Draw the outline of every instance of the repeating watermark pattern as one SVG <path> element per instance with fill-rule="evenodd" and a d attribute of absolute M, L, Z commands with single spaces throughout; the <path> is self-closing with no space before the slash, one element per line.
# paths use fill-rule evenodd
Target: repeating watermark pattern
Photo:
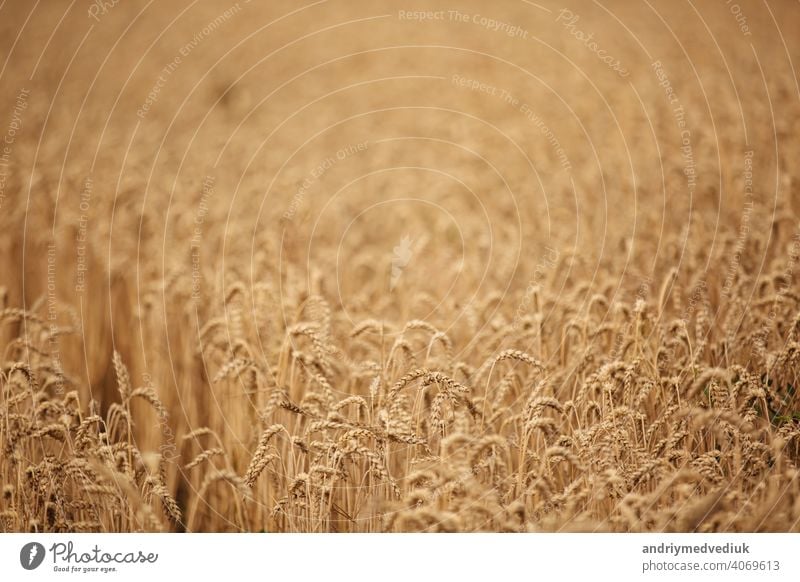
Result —
<path fill-rule="evenodd" d="M 520 101 L 516 98 L 507 90 L 476 79 L 468 78 L 455 73 L 451 78 L 451 82 L 459 88 L 465 88 L 474 91 L 484 93 L 502 100 L 515 108 L 519 107 Z"/>
<path fill-rule="evenodd" d="M 520 107 L 520 111 L 540 132 L 548 142 L 558 159 L 559 163 L 565 172 L 570 173 L 572 169 L 572 165 L 565 150 L 563 148 L 558 138 L 552 130 L 536 112 L 526 103 L 522 103 Z"/>
<path fill-rule="evenodd" d="M 751 215 L 754 209 L 753 190 L 753 158 L 754 154 L 753 150 L 746 150 L 744 160 L 744 170 L 743 175 L 745 200 L 740 223 L 739 233 L 731 262 L 725 280 L 722 291 L 724 295 L 729 296 L 731 292 L 748 236 L 750 232 L 750 225 Z"/>
<path fill-rule="evenodd" d="M 305 177 L 299 186 L 297 191 L 293 197 L 288 208 L 284 214 L 284 219 L 291 220 L 305 199 L 307 194 L 312 186 L 327 172 L 338 163 L 348 158 L 353 155 L 367 150 L 369 146 L 369 141 L 346 145 L 336 152 L 334 156 L 327 157 L 316 165 Z"/>
<path fill-rule="evenodd" d="M 698 310 L 698 305 L 703 301 L 703 297 L 708 291 L 708 285 L 706 279 L 700 279 L 694 287 L 688 301 L 687 305 L 678 320 L 679 329 L 684 333 L 688 333 L 689 324 L 693 316 Z M 675 355 L 678 343 L 674 342 L 670 342 L 664 347 L 660 357 L 667 362 L 672 360 Z M 694 368 L 695 360 L 699 355 L 695 355 L 691 363 L 692 368 Z"/>
<path fill-rule="evenodd" d="M 206 39 L 219 29 L 224 24 L 241 10 L 240 2 L 236 2 L 234 5 L 220 14 L 213 20 L 208 22 L 206 26 L 195 34 L 191 40 L 179 49 L 179 52 L 182 57 L 186 57 Z M 244 3 L 247 4 L 251 0 L 245 0 Z"/>
<path fill-rule="evenodd" d="M 553 131 L 528 103 L 522 101 L 507 90 L 479 80 L 468 78 L 455 73 L 451 78 L 452 84 L 458 87 L 483 93 L 498 98 L 518 111 L 540 131 L 550 145 L 557 158 L 560 165 L 565 172 L 570 173 L 572 169 L 572 164 L 558 137 Z"/>
<path fill-rule="evenodd" d="M 163 67 L 156 81 L 148 93 L 144 101 L 137 111 L 137 115 L 140 119 L 144 119 L 149 111 L 158 100 L 162 89 L 166 86 L 169 79 L 181 65 L 184 58 L 188 57 L 200 44 L 242 10 L 240 3 L 236 1 L 234 5 L 220 14 L 194 35 L 191 41 L 184 44 L 170 62 Z M 245 5 L 251 0 L 245 0 Z"/>
<path fill-rule="evenodd" d="M 512 324 L 512 329 L 515 331 L 519 330 L 522 320 L 530 310 L 531 306 L 530 304 L 537 290 L 542 283 L 546 274 L 556 267 L 560 254 L 559 250 L 546 246 L 544 254 L 537 263 L 532 276 L 529 281 L 522 299 L 516 311 Z"/>
<path fill-rule="evenodd" d="M 752 36 L 752 32 L 750 30 L 747 19 L 742 10 L 740 5 L 730 0 L 726 0 L 726 4 L 728 7 L 730 12 L 734 17 L 738 27 L 743 36 Z"/>
<path fill-rule="evenodd" d="M 163 67 L 156 82 L 146 96 L 145 100 L 137 111 L 137 115 L 140 119 L 144 119 L 147 113 L 158 100 L 161 90 L 166 84 L 168 79 L 178 68 L 183 60 L 176 54 L 172 61 Z"/>
<path fill-rule="evenodd" d="M 165 462 L 175 462 L 180 456 L 177 447 L 174 432 L 169 424 L 169 417 L 165 409 L 161 408 L 157 410 L 158 418 L 156 426 L 160 431 L 163 437 L 162 443 L 159 447 L 159 452 Z M 155 391 L 155 389 L 151 375 L 145 372 L 142 375 L 144 386 Z"/>
<path fill-rule="evenodd" d="M 200 250 L 202 239 L 203 229 L 203 225 L 209 210 L 209 202 L 214 193 L 215 176 L 210 175 L 206 175 L 202 182 L 201 189 L 201 195 L 194 221 L 194 227 L 190 241 L 191 255 L 191 297 L 195 300 L 200 299 L 202 278 L 201 267 L 201 254 Z"/>
<path fill-rule="evenodd" d="M 477 13 L 473 14 L 461 12 L 457 10 L 451 10 L 447 12 L 450 20 L 463 23 L 471 23 L 482 27 L 494 32 L 500 32 L 510 37 L 528 39 L 529 35 L 528 31 L 519 26 L 502 21 L 487 17 Z"/>
<path fill-rule="evenodd" d="M 636 322 L 632 320 L 628 320 L 615 335 L 615 339 L 611 353 L 612 358 L 616 359 L 622 356 L 622 352 L 625 346 L 625 341 L 630 335 Z M 633 305 L 637 307 L 645 305 L 645 300 L 650 292 L 653 281 L 651 277 L 646 276 L 641 279 L 637 289 Z"/>
<path fill-rule="evenodd" d="M 76 250 L 77 255 L 75 289 L 76 293 L 84 293 L 86 284 L 86 274 L 88 269 L 87 258 L 88 225 L 90 205 L 93 189 L 93 178 L 89 175 L 84 182 L 84 186 L 81 193 L 79 206 L 80 214 L 78 222 L 78 228 Z"/>
<path fill-rule="evenodd" d="M 117 5 L 122 1 L 120 0 L 94 0 L 90 5 L 87 12 L 89 18 L 91 18 L 98 22 L 106 15 Z"/>
<path fill-rule="evenodd" d="M 686 113 L 666 73 L 660 60 L 656 60 L 651 65 L 656 74 L 660 85 L 664 90 L 668 101 L 672 108 L 672 112 L 677 126 L 680 132 L 681 144 L 680 149 L 684 164 L 683 172 L 686 178 L 688 194 L 693 195 L 697 181 L 697 175 L 691 137 L 691 133 L 688 127 L 686 119 Z"/>
<path fill-rule="evenodd" d="M 64 377 L 59 344 L 58 305 L 58 301 L 56 293 L 57 283 L 57 271 L 56 267 L 57 259 L 57 248 L 55 242 L 49 242 L 47 246 L 46 257 L 46 294 L 47 318 L 49 331 L 48 338 L 48 348 L 58 380 L 57 379 L 55 390 L 58 395 L 63 395 L 64 391 L 64 385 L 62 379 Z"/>
<path fill-rule="evenodd" d="M 17 95 L 9 124 L 0 147 L 0 208 L 1 210 L 6 197 L 5 193 L 9 175 L 9 171 L 14 144 L 23 126 L 23 112 L 27 109 L 30 90 L 22 88 Z"/>
<path fill-rule="evenodd" d="M 521 26 L 475 13 L 464 12 L 455 9 L 451 10 L 424 11 L 418 10 L 398 10 L 398 20 L 418 22 L 450 22 L 476 25 L 493 32 L 499 32 L 509 37 L 527 40 L 532 37 L 529 31 Z M 608 53 L 606 49 L 602 48 L 597 41 L 594 33 L 587 33 L 577 27 L 580 17 L 569 9 L 563 8 L 556 14 L 556 22 L 561 24 L 566 30 L 589 50 L 595 54 L 597 58 L 623 79 L 631 74 L 619 59 Z"/>
<path fill-rule="evenodd" d="M 580 16 L 563 7 L 558 13 L 555 21 L 561 23 L 564 28 L 587 48 L 595 54 L 601 62 L 605 63 L 611 70 L 615 72 L 621 77 L 628 77 L 630 73 L 621 63 L 618 59 L 611 55 L 604 49 L 600 47 L 594 36 L 593 32 L 588 34 L 581 30 L 576 26 L 580 19 Z"/>
<path fill-rule="evenodd" d="M 422 11 L 416 10 L 398 10 L 398 20 L 402 20 L 419 22 L 430 21 L 441 21 L 472 24 L 485 28 L 493 32 L 500 32 L 510 37 L 516 38 L 529 39 L 529 32 L 520 26 L 503 21 L 484 16 L 478 13 L 470 13 L 453 10 Z"/>
<path fill-rule="evenodd" d="M 780 274 L 781 283 L 776 292 L 775 298 L 768 314 L 767 318 L 756 333 L 751 351 L 763 354 L 767 347 L 768 338 L 771 331 L 778 316 L 778 309 L 785 299 L 787 294 L 791 291 L 796 267 L 800 256 L 800 230 L 793 235 L 789 251 L 789 259 L 787 265 Z"/>
<path fill-rule="evenodd" d="M 404 235 L 399 242 L 393 249 L 391 261 L 391 273 L 389 287 L 392 292 L 398 284 L 403 272 L 410 262 L 413 255 L 413 241 L 409 235 Z"/>

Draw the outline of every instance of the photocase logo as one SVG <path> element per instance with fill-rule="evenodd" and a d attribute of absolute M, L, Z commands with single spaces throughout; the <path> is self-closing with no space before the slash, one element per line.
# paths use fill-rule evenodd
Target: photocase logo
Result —
<path fill-rule="evenodd" d="M 45 549 L 42 544 L 35 542 L 30 542 L 23 546 L 20 552 L 20 562 L 23 568 L 27 570 L 33 570 L 40 566 L 45 557 Z"/>
<path fill-rule="evenodd" d="M 393 255 L 391 261 L 390 291 L 394 290 L 401 276 L 403 271 L 410 261 L 413 254 L 413 241 L 408 235 L 404 235 L 401 239 L 398 245 L 393 248 Z"/>

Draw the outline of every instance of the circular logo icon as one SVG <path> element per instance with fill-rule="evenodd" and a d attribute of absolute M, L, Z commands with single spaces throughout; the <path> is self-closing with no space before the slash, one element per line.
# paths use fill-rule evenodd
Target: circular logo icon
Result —
<path fill-rule="evenodd" d="M 30 542 L 23 546 L 20 552 L 20 562 L 23 568 L 27 570 L 33 570 L 40 566 L 45 557 L 45 549 L 43 545 L 37 542 Z"/>

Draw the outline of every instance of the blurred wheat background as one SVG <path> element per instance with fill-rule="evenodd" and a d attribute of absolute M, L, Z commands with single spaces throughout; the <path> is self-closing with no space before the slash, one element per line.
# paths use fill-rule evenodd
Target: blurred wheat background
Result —
<path fill-rule="evenodd" d="M 800 168 L 799 4 L 793 1 L 631 2 L 418 2 L 48 1 L 0 1 L 0 438 L 0 531 L 800 531 L 800 397 L 796 394 L 800 353 Z"/>

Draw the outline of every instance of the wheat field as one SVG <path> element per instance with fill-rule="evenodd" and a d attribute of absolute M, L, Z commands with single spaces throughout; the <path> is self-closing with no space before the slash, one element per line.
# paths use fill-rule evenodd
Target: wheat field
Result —
<path fill-rule="evenodd" d="M 798 83 L 800 4 L 792 1 L 495 3 L 383 2 L 31 2 L 0 2 L 0 400 L 0 532 L 325 532 L 800 531 L 800 284 L 800 87 Z"/>

